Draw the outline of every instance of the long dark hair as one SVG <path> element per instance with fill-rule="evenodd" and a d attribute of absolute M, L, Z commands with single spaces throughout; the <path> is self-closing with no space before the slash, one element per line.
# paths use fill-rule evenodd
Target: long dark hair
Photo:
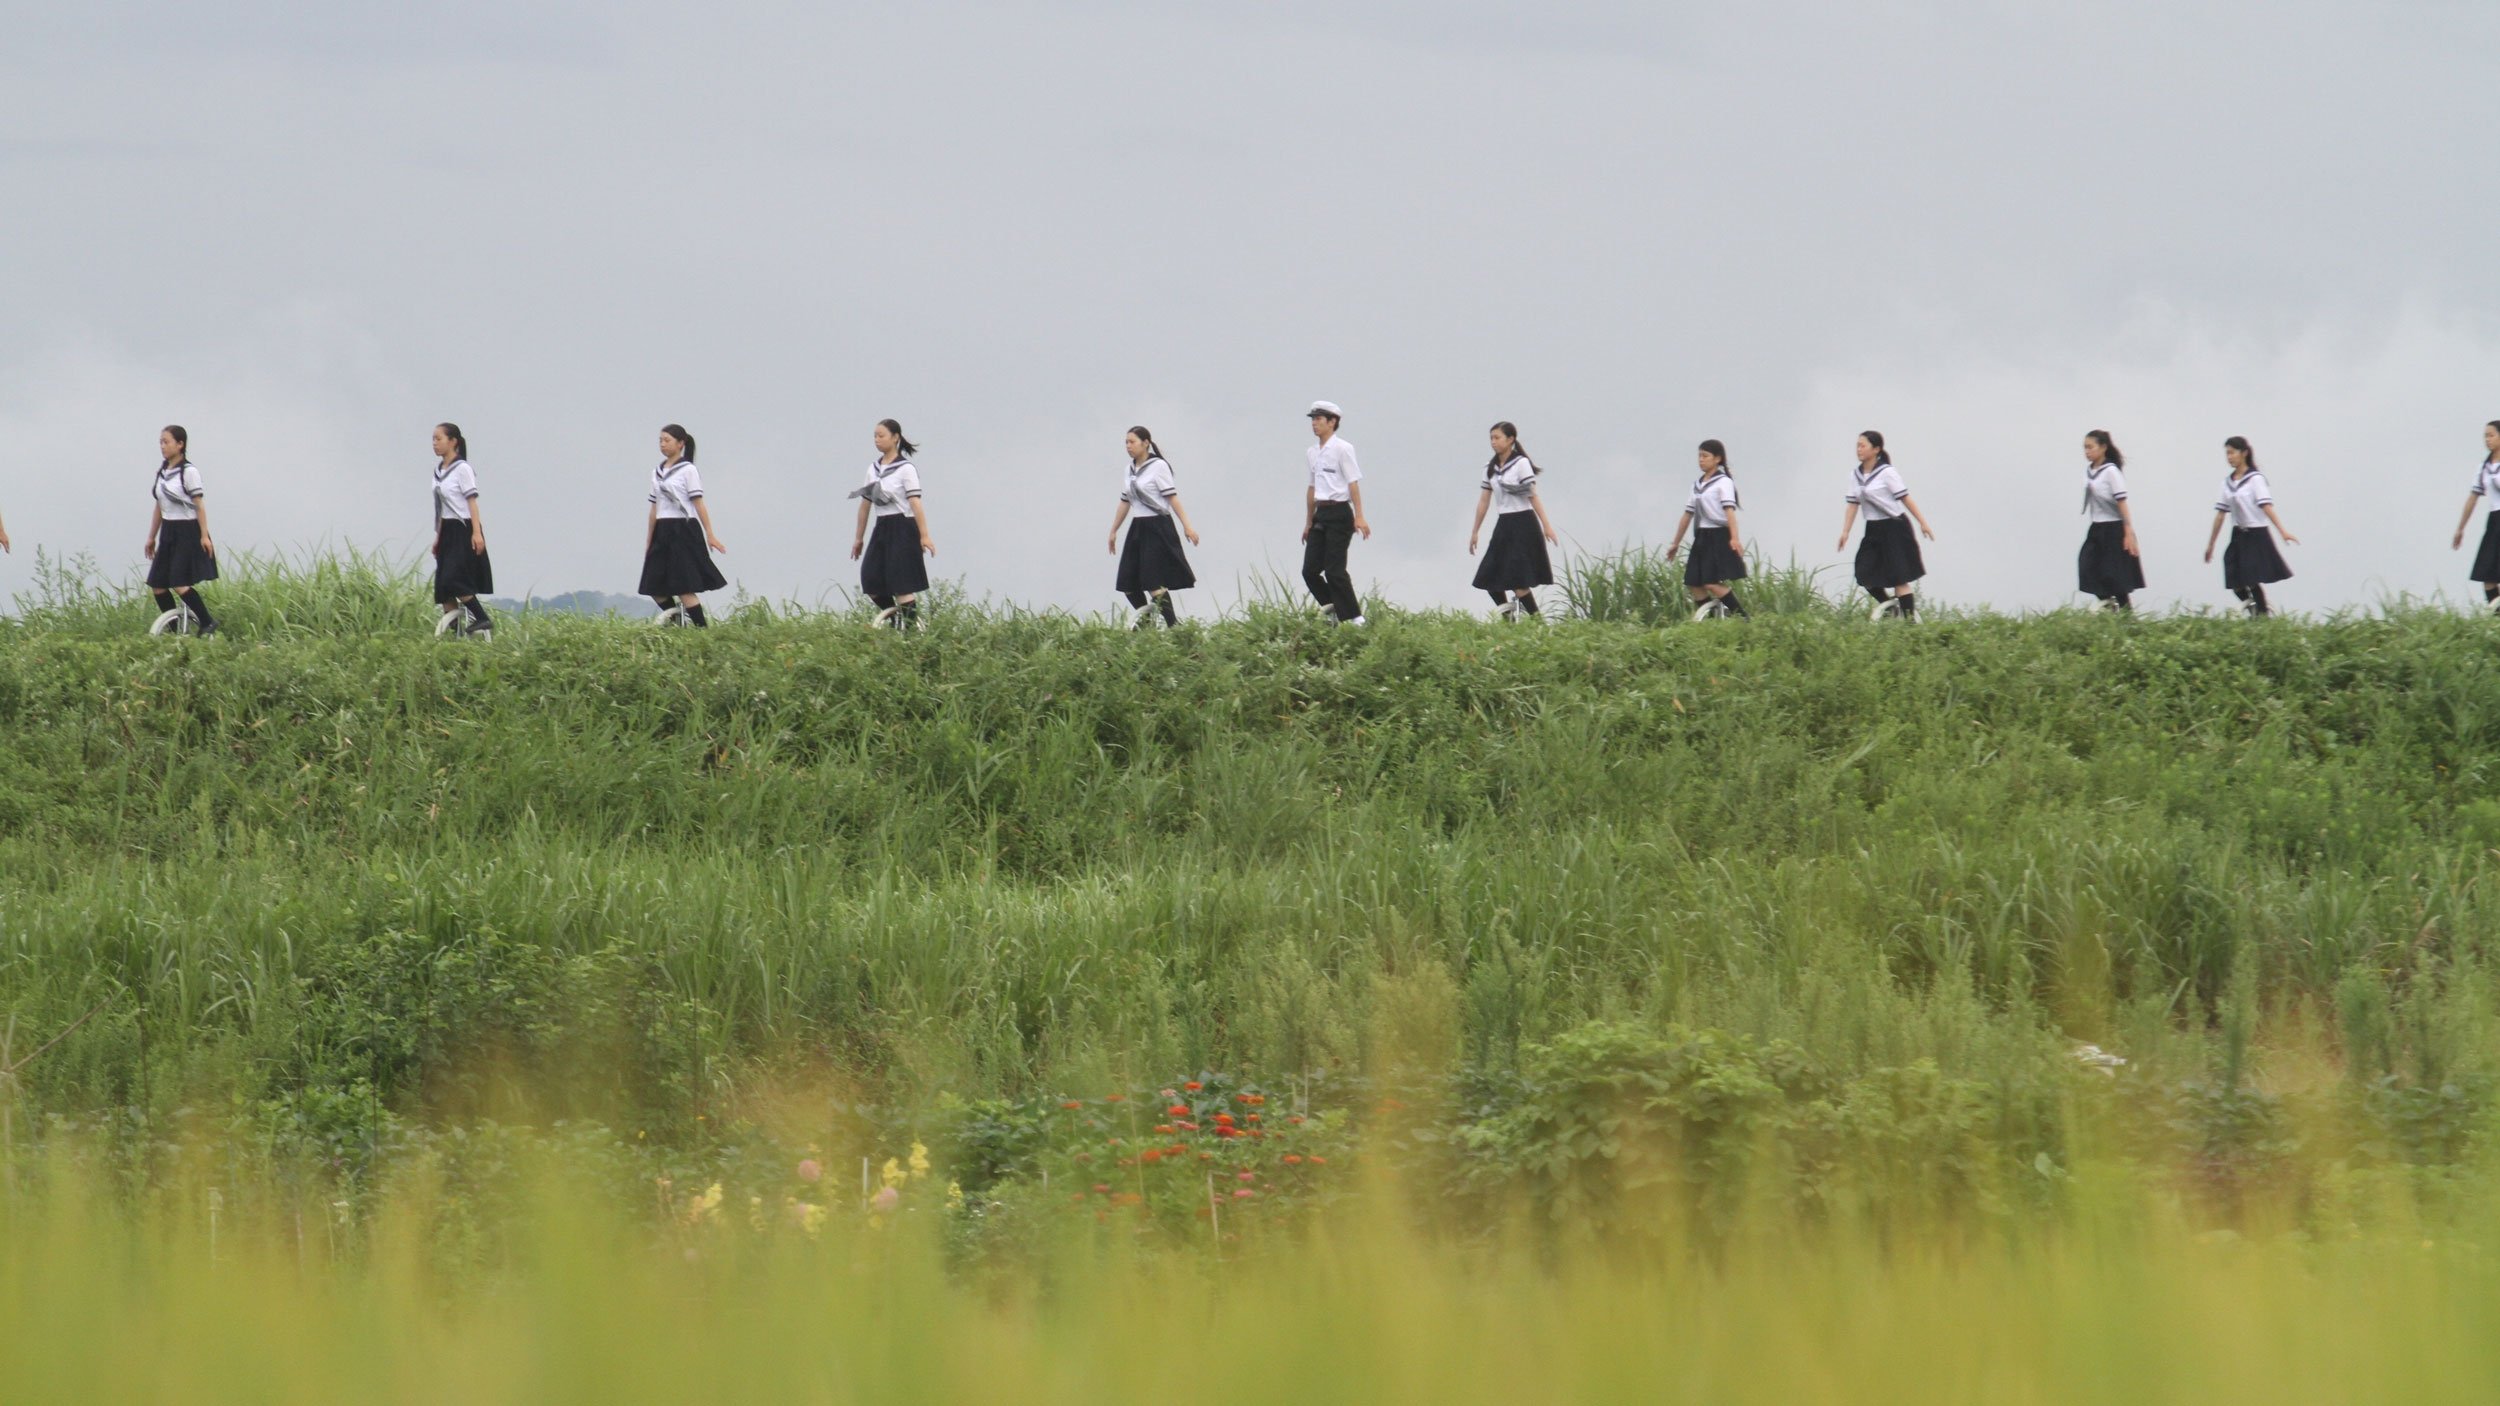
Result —
<path fill-rule="evenodd" d="M 2500 431 L 2500 420 L 2494 420 L 2487 423 L 2487 428 L 2496 431 Z M 2500 462 L 2500 456 L 2487 456 L 2487 462 Z"/>
<path fill-rule="evenodd" d="M 2238 450 L 2243 456 L 2247 471 L 2254 472 L 2259 467 L 2251 445 L 2247 439 L 2241 436 L 2235 435 L 2228 438 L 2224 443 L 2225 450 Z"/>
<path fill-rule="evenodd" d="M 454 422 L 442 422 L 436 427 L 454 443 L 454 460 L 466 460 L 469 451 L 463 432 Z M 688 453 L 691 458 L 691 444 L 688 443 Z"/>
<path fill-rule="evenodd" d="M 696 440 L 682 425 L 672 423 L 663 426 L 661 432 L 678 441 L 683 448 L 681 462 L 693 462 L 696 454 Z"/>
<path fill-rule="evenodd" d="M 1151 430 L 1141 425 L 1134 425 L 1126 432 L 1142 442 L 1146 450 L 1146 459 L 1140 463 L 1163 458 L 1169 468 L 1169 462 L 1160 449 Z M 893 430 L 898 440 L 901 438 L 899 428 Z M 891 426 L 892 421 L 883 422 Z"/>
<path fill-rule="evenodd" d="M 1868 430 L 1858 436 L 1876 450 L 1876 467 L 1879 468 L 1891 465 L 1892 461 L 1885 444 L 1885 438 L 1880 431 Z"/>
<path fill-rule="evenodd" d="M 1523 457 L 1527 455 L 1524 445 L 1520 443 L 1517 428 L 1512 422 L 1502 421 L 1490 426 L 1491 430 L 1501 432 L 1512 441 L 1512 458 Z M 1497 472 L 1509 461 L 1497 455 L 1488 460 L 1487 472 Z M 1542 470 L 1532 461 L 1532 466 Z"/>
<path fill-rule="evenodd" d="M 2103 451 L 2103 462 L 2109 466 L 2123 468 L 2125 461 L 2123 455 L 2106 430 L 2094 429 L 2087 432 L 2086 439 L 2097 443 Z"/>
<path fill-rule="evenodd" d="M 171 435 L 177 443 L 179 456 L 174 465 L 176 468 L 188 466 L 190 462 L 187 455 L 188 437 L 187 430 L 179 425 L 168 425 L 163 427 L 162 433 Z"/>
<path fill-rule="evenodd" d="M 898 420 L 887 418 L 878 422 L 880 426 L 886 429 L 896 439 L 899 457 L 908 458 L 916 454 L 917 446 L 905 436 Z"/>
<path fill-rule="evenodd" d="M 1729 465 L 1725 447 L 1721 441 L 1714 438 L 1702 441 L 1697 447 L 1698 451 L 1712 455 L 1717 462 L 1720 470 L 1728 472 L 1732 478 L 1732 470 Z"/>

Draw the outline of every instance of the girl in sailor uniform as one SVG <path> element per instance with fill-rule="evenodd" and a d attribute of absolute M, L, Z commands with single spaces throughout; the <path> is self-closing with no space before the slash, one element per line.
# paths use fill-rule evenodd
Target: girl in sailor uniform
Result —
<path fill-rule="evenodd" d="M 2291 577 L 2293 573 L 2284 560 L 2267 525 L 2281 532 L 2284 542 L 2297 545 L 2299 539 L 2284 526 L 2275 511 L 2270 488 L 2245 437 L 2233 436 L 2225 441 L 2226 460 L 2230 468 L 2216 510 L 2204 557 L 2207 564 L 2213 561 L 2216 541 L 2226 520 L 2233 528 L 2224 556 L 2226 586 L 2240 599 L 2247 614 L 2257 618 L 2271 614 L 2265 586 Z"/>
<path fill-rule="evenodd" d="M 697 627 L 709 627 L 699 596 L 727 585 L 710 553 L 727 551 L 713 530 L 697 465 L 695 438 L 681 426 L 672 424 L 662 428 L 657 442 L 664 461 L 653 471 L 645 555 L 638 592 L 653 599 L 664 613 L 672 607 L 682 608 L 684 619 Z"/>
<path fill-rule="evenodd" d="M 2131 595 L 2145 585 L 2123 469 L 2124 457 L 2105 430 L 2088 431 L 2083 446 L 2086 462 L 2084 510 L 2090 522 L 2078 560 L 2079 590 L 2100 600 L 2104 610 L 2132 612 Z"/>
<path fill-rule="evenodd" d="M 1169 592 L 1193 587 L 1197 581 L 1181 547 L 1183 534 L 1193 547 L 1201 542 L 1178 497 L 1175 476 L 1148 429 L 1137 425 L 1128 431 L 1124 443 L 1129 460 L 1107 547 L 1119 556 L 1115 587 L 1130 605 L 1132 625 L 1142 620 L 1151 597 L 1165 626 L 1177 626 L 1177 615 Z M 1124 520 L 1130 525 L 1124 549 L 1121 544 L 1120 529 Z"/>
<path fill-rule="evenodd" d="M 435 600 L 443 615 L 465 608 L 471 619 L 471 632 L 481 640 L 491 639 L 491 621 L 478 596 L 493 589 L 491 562 L 487 554 L 477 478 L 467 458 L 465 436 L 457 425 L 446 421 L 434 427 L 431 446 L 439 461 L 433 473 Z"/>
<path fill-rule="evenodd" d="M 1494 425 L 1489 432 L 1491 456 L 1486 467 L 1468 543 L 1469 555 L 1476 554 L 1486 514 L 1499 502 L 1495 529 L 1472 580 L 1475 587 L 1488 593 L 1504 619 L 1514 620 L 1541 613 L 1533 590 L 1554 583 L 1547 544 L 1558 542 L 1558 536 L 1536 487 L 1541 471 L 1519 442 L 1515 425 L 1505 420 Z"/>
<path fill-rule="evenodd" d="M 178 601 L 193 615 L 203 636 L 215 633 L 217 626 L 196 586 L 218 578 L 215 550 L 207 519 L 200 471 L 187 458 L 187 430 L 176 424 L 162 429 L 159 444 L 161 460 L 153 479 L 151 523 L 144 551 L 151 564 L 146 580 L 160 612 L 172 610 Z"/>
<path fill-rule="evenodd" d="M 2478 502 L 2488 509 L 2484 534 L 2469 577 L 2482 585 L 2487 606 L 2500 614 L 2500 419 L 2487 423 L 2483 436 L 2487 453 L 2471 488 L 2452 542 L 2452 550 L 2459 549 Z M 6 546 L 5 536 L 0 534 L 0 549 Z"/>
<path fill-rule="evenodd" d="M 1747 576 L 1738 525 L 1739 496 L 1728 467 L 1723 443 L 1711 438 L 1698 445 L 1697 462 L 1700 474 L 1667 552 L 1670 562 L 1678 555 L 1688 529 L 1693 529 L 1694 548 L 1685 565 L 1684 579 L 1690 599 L 1698 607 L 1715 601 L 1728 613 L 1750 617 L 1730 584 Z"/>
<path fill-rule="evenodd" d="M 851 556 L 860 562 L 861 591 L 880 607 L 874 624 L 904 629 L 917 627 L 917 596 L 929 588 L 924 558 L 936 551 L 923 505 L 921 480 L 911 458 L 917 448 L 905 437 L 898 420 L 880 420 L 871 437 L 878 455 L 866 471 L 866 482 L 848 496 L 861 499 Z"/>
<path fill-rule="evenodd" d="M 1845 550 L 1851 530 L 1862 510 L 1868 522 L 1855 558 L 1855 578 L 1876 600 L 1899 618 L 1916 618 L 1915 584 L 1924 576 L 1923 556 L 1910 525 L 1915 520 L 1919 535 L 1933 541 L 1934 534 L 1893 464 L 1881 433 L 1869 430 L 1856 439 L 1855 452 L 1858 462 L 1845 497 L 1847 507 L 1838 549 Z"/>

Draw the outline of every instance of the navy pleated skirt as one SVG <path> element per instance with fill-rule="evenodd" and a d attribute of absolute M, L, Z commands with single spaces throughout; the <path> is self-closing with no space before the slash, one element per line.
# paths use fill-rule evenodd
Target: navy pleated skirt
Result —
<path fill-rule="evenodd" d="M 1730 528 L 1704 526 L 1696 528 L 1692 546 L 1685 563 L 1684 582 L 1689 587 L 1728 583 L 1746 578 L 1747 568 L 1741 555 L 1734 550 Z"/>
<path fill-rule="evenodd" d="M 860 561 L 861 591 L 870 597 L 916 595 L 927 590 L 929 585 L 916 517 L 908 512 L 877 516 Z"/>
<path fill-rule="evenodd" d="M 449 604 L 467 597 L 491 593 L 494 588 L 489 554 L 471 550 L 473 523 L 448 517 L 439 523 L 435 557 L 435 600 L 437 604 Z"/>
<path fill-rule="evenodd" d="M 2078 581 L 2081 592 L 2104 600 L 2128 595 L 2145 588 L 2145 583 L 2140 558 L 2126 551 L 2124 544 L 2126 524 L 2121 520 L 2091 523 L 2078 558 Z"/>
<path fill-rule="evenodd" d="M 699 522 L 692 518 L 662 518 L 655 523 L 638 586 L 639 594 L 656 599 L 709 592 L 724 588 L 728 584 L 712 559 Z"/>
<path fill-rule="evenodd" d="M 2293 573 L 2281 555 L 2270 529 L 2233 527 L 2224 556 L 2225 583 L 2227 588 L 2234 590 L 2274 583 L 2291 578 Z"/>
<path fill-rule="evenodd" d="M 1190 589 L 1197 581 L 1184 553 L 1181 535 L 1175 520 L 1169 515 L 1132 516 L 1117 568 L 1115 589 L 1123 594 Z"/>
<path fill-rule="evenodd" d="M 203 548 L 203 533 L 197 520 L 167 520 L 160 524 L 155 554 L 151 561 L 146 584 L 153 590 L 179 589 L 218 579 L 215 557 Z"/>
<path fill-rule="evenodd" d="M 1924 559 L 1909 519 L 1905 516 L 1868 521 L 1855 560 L 1855 576 L 1860 586 L 1873 594 L 1881 595 L 1924 578 Z"/>
<path fill-rule="evenodd" d="M 1549 554 L 1534 510 L 1501 513 L 1474 575 L 1474 588 L 1493 593 L 1505 593 L 1553 585 L 1554 579 Z"/>

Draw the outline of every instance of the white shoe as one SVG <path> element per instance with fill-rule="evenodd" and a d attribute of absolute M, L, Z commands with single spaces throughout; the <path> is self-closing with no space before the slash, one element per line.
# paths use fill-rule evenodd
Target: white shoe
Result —
<path fill-rule="evenodd" d="M 1496 610 L 1497 617 L 1507 622 L 1515 622 L 1523 612 L 1518 599 L 1514 598 L 1502 603 Z"/>
<path fill-rule="evenodd" d="M 870 629 L 886 629 L 893 628 L 898 607 L 887 607 L 879 610 L 871 622 Z"/>
<path fill-rule="evenodd" d="M 1366 617 L 1358 614 L 1357 616 L 1342 623 L 1349 626 L 1358 627 L 1366 626 L 1368 622 Z"/>

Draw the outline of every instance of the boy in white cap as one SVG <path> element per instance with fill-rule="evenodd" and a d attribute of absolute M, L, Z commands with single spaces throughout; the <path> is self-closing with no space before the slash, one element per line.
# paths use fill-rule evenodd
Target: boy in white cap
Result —
<path fill-rule="evenodd" d="M 1336 434 L 1343 416 L 1338 406 L 1325 400 L 1315 402 L 1307 413 L 1317 442 L 1307 450 L 1310 480 L 1306 491 L 1303 578 L 1309 590 L 1338 624 L 1366 625 L 1347 565 L 1348 547 L 1357 532 L 1367 540 L 1372 532 L 1363 511 L 1359 467 L 1353 447 Z"/>

